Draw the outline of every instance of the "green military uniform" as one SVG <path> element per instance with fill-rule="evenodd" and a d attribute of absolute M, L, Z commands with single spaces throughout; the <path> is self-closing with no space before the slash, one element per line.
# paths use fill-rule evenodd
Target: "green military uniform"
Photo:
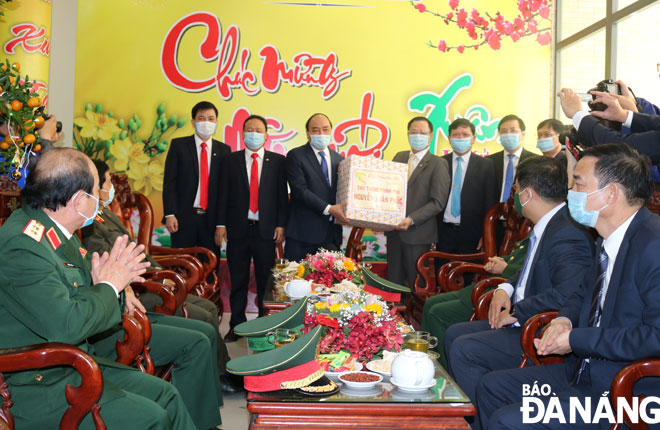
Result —
<path fill-rule="evenodd" d="M 61 342 L 74 345 L 93 355 L 101 366 L 104 382 L 100 413 L 109 428 L 174 429 L 208 428 L 220 424 L 218 394 L 217 377 L 208 337 L 195 330 L 178 329 L 174 331 L 162 324 L 152 332 L 151 351 L 156 364 L 174 361 L 173 385 L 152 376 L 114 362 L 114 341 L 120 337 L 121 311 L 115 290 L 107 283 L 93 285 L 88 263 L 84 259 L 86 252 L 75 234 L 69 240 L 54 222 L 41 210 L 27 206 L 14 212 L 0 230 L 0 244 L 5 262 L 0 268 L 0 348 L 10 348 L 45 342 Z M 56 428 L 66 407 L 64 389 L 66 384 L 79 385 L 80 377 L 72 368 L 58 366 L 44 370 L 6 373 L 5 377 L 15 403 L 11 410 L 18 428 Z M 92 429 L 93 425 L 89 414 L 79 428 Z M 96 340 L 100 333 L 108 334 L 104 339 Z M 189 321 L 203 327 L 207 324 Z"/>
<path fill-rule="evenodd" d="M 83 244 L 88 251 L 102 253 L 111 250 L 117 237 L 124 235 L 130 235 L 128 231 L 113 211 L 108 208 L 104 208 L 96 218 L 93 224 L 82 229 Z M 214 303 L 209 300 L 189 294 L 186 298 L 186 306 L 190 318 L 209 323 L 214 329 L 217 347 L 217 356 L 218 371 L 221 376 L 226 373 L 226 364 L 230 358 L 225 344 L 218 330 L 219 317 L 217 308 Z M 140 300 L 147 310 L 152 311 L 156 305 L 162 304 L 162 300 L 158 294 L 150 292 L 143 292 L 140 296 Z M 147 255 L 147 259 L 151 264 L 151 268 L 160 268 L 158 264 L 151 256 Z M 175 312 L 175 316 L 183 316 L 182 308 L 178 307 Z"/>
<path fill-rule="evenodd" d="M 440 294 L 431 297 L 424 303 L 421 330 L 429 332 L 439 340 L 436 350 L 439 354 L 438 362 L 447 370 L 448 365 L 444 347 L 444 336 L 447 329 L 453 324 L 469 321 L 474 310 L 471 298 L 476 282 L 459 290 Z M 501 276 L 507 278 L 511 277 L 521 269 L 526 253 L 528 239 L 527 237 L 515 245 L 513 252 L 509 255 L 502 258 L 508 263 Z"/>

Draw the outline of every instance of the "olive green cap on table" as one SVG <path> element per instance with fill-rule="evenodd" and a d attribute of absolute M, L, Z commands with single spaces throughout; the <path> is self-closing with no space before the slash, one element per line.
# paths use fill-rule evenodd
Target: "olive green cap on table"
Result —
<path fill-rule="evenodd" d="M 295 389 L 305 387 L 324 376 L 323 370 L 316 360 L 318 344 L 321 337 L 321 326 L 317 326 L 307 334 L 290 343 L 275 349 L 257 354 L 248 355 L 231 360 L 227 364 L 227 371 L 236 375 L 243 376 L 246 390 L 257 392 L 274 391 L 284 389 Z"/>
<path fill-rule="evenodd" d="M 303 324 L 307 306 L 308 298 L 305 297 L 283 310 L 274 314 L 258 318 L 239 324 L 234 328 L 234 332 L 238 335 L 248 338 L 248 345 L 251 350 L 256 351 L 262 351 L 274 349 L 274 345 L 268 342 L 266 335 L 271 332 L 279 328 L 286 328 L 301 331 Z"/>
<path fill-rule="evenodd" d="M 372 294 L 379 295 L 386 301 L 395 302 L 400 302 L 402 293 L 410 293 L 410 288 L 400 285 L 385 279 L 375 274 L 370 269 L 363 268 L 362 271 L 365 283 L 364 290 Z"/>

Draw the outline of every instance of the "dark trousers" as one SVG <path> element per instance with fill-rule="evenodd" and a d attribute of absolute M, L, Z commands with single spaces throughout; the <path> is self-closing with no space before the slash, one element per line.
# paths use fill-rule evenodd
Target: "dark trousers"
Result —
<path fill-rule="evenodd" d="M 342 243 L 337 244 L 333 239 L 334 222 L 330 222 L 327 231 L 326 237 L 322 243 L 311 243 L 294 239 L 289 237 L 286 238 L 285 249 L 285 258 L 291 261 L 299 261 L 305 258 L 307 254 L 314 254 L 321 248 L 332 251 L 338 251 Z"/>
<path fill-rule="evenodd" d="M 577 397 L 584 406 L 586 397 L 591 397 L 591 411 L 589 415 L 593 416 L 599 399 L 604 391 L 609 390 L 609 383 L 599 383 L 593 384 L 588 372 L 583 373 L 579 383 L 575 385 L 569 384 L 575 371 L 574 361 L 571 363 L 561 363 L 549 365 L 528 367 L 521 369 L 514 369 L 495 371 L 484 376 L 478 386 L 477 393 L 477 407 L 479 419 L 482 429 L 563 429 L 567 428 L 576 429 L 597 428 L 608 429 L 610 425 L 605 419 L 599 424 L 585 424 L 580 421 L 579 414 L 576 414 L 576 423 L 569 423 L 569 397 Z M 524 383 L 531 388 L 535 385 L 540 389 L 545 383 L 551 387 L 551 396 L 558 398 L 567 423 L 561 424 L 557 419 L 553 419 L 548 422 L 528 423 L 523 424 L 523 415 L 521 411 Z M 533 396 L 541 398 L 547 409 L 549 396 Z M 530 417 L 535 417 L 538 411 L 528 412 Z"/>
<path fill-rule="evenodd" d="M 248 226 L 246 237 L 239 239 L 233 238 L 228 240 L 227 249 L 227 259 L 231 281 L 230 305 L 231 309 L 230 329 L 246 320 L 245 309 L 247 304 L 248 288 L 250 273 L 250 262 L 254 261 L 254 270 L 257 287 L 257 303 L 260 315 L 263 313 L 263 300 L 270 273 L 274 264 L 275 254 L 275 242 L 271 239 L 263 239 L 260 234 L 258 224 Z"/>
<path fill-rule="evenodd" d="M 179 228 L 177 232 L 171 234 L 171 242 L 173 248 L 182 248 L 198 246 L 204 247 L 211 250 L 218 255 L 219 250 L 214 241 L 215 226 L 211 224 L 207 214 L 200 215 L 194 214 L 188 218 L 182 219 L 178 219 L 179 223 Z"/>
<path fill-rule="evenodd" d="M 219 331 L 219 319 L 218 310 L 215 304 L 209 300 L 189 294 L 186 298 L 185 302 L 189 317 L 192 319 L 209 323 L 215 330 L 217 346 L 217 359 L 218 371 L 220 375 L 226 374 L 226 364 L 230 359 L 228 351 L 223 339 Z M 149 292 L 145 292 L 140 295 L 140 300 L 148 311 L 153 312 L 155 305 L 162 305 L 162 299 L 157 294 Z M 175 316 L 183 317 L 183 312 L 182 307 L 178 307 L 175 311 Z"/>
<path fill-rule="evenodd" d="M 445 335 L 445 350 L 448 357 L 450 369 L 456 381 L 471 401 L 475 400 L 476 387 L 484 374 L 495 370 L 516 368 L 520 363 L 523 351 L 520 342 L 521 327 L 506 327 L 495 330 L 490 329 L 488 320 L 460 323 L 454 325 L 448 329 Z"/>
<path fill-rule="evenodd" d="M 439 221 L 439 239 L 436 248 L 438 251 L 455 254 L 470 254 L 478 252 L 477 249 L 479 238 L 474 238 L 473 232 L 467 232 L 467 227 L 462 225 L 456 225 Z M 435 259 L 434 263 L 437 271 L 445 264 L 451 260 L 443 259 Z M 464 275 L 464 285 L 469 285 L 474 278 L 473 274 L 468 273 Z M 480 264 L 482 261 L 473 261 Z"/>

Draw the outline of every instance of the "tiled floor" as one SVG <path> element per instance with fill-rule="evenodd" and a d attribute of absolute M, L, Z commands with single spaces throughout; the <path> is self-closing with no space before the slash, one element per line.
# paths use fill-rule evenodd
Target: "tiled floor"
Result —
<path fill-rule="evenodd" d="M 246 397 L 245 393 L 239 393 L 237 394 L 223 394 L 224 405 L 221 409 L 221 415 L 223 424 L 221 428 L 224 430 L 243 430 L 248 429 L 249 419 L 249 414 L 246 408 Z M 235 358 L 248 354 L 247 340 L 241 337 L 238 341 L 227 344 L 230 357 Z M 220 331 L 223 336 L 228 332 L 230 315 L 228 312 L 223 315 Z M 248 313 L 246 317 L 250 320 L 256 318 L 257 313 Z"/>

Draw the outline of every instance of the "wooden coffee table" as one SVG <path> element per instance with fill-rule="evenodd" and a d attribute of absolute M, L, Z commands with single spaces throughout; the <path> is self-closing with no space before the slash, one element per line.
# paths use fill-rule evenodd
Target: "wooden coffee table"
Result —
<path fill-rule="evenodd" d="M 436 365 L 437 386 L 421 393 L 407 393 L 389 383 L 387 378 L 373 390 L 360 392 L 342 387 L 339 393 L 326 397 L 311 397 L 289 391 L 278 391 L 266 393 L 247 393 L 247 408 L 250 413 L 250 429 L 331 429 L 335 430 L 356 429 L 470 429 L 464 417 L 474 415 L 476 410 L 464 394 L 441 366 Z"/>

